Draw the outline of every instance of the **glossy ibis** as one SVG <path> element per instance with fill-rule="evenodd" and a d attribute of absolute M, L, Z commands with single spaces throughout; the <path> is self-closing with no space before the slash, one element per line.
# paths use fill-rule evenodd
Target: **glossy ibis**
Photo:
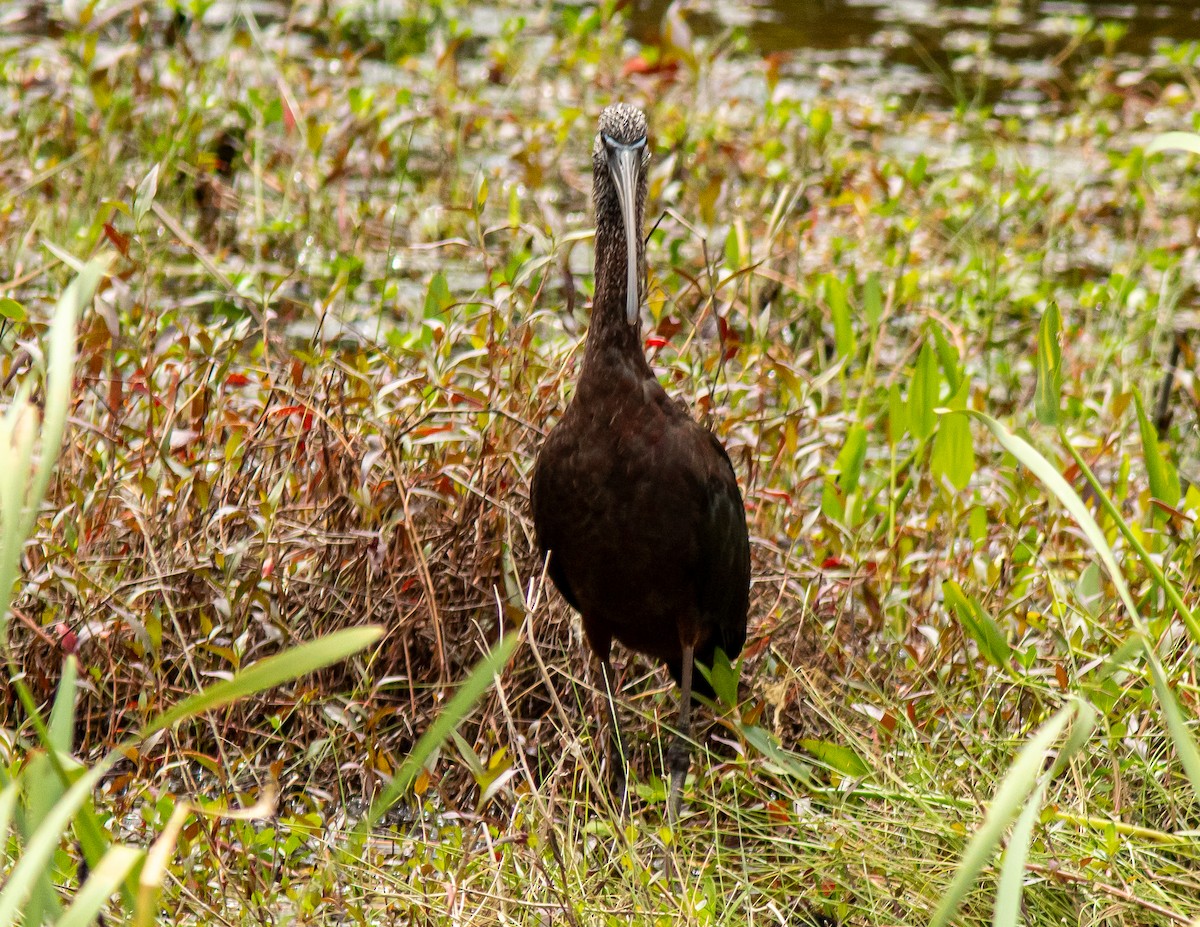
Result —
<path fill-rule="evenodd" d="M 548 573 L 568 603 L 580 612 L 586 637 L 600 664 L 609 708 L 611 775 L 619 802 L 625 799 L 625 754 L 616 713 L 610 652 L 612 640 L 664 662 L 681 689 L 678 735 L 667 751 L 672 787 L 668 813 L 675 819 L 689 762 L 690 712 L 693 691 L 711 695 L 711 686 L 693 670 L 696 659 L 709 666 L 718 646 L 732 660 L 745 641 L 750 572 L 749 544 L 743 503 L 730 460 L 718 439 L 664 392 L 643 355 L 639 313 L 645 285 L 644 213 L 649 157 L 646 116 L 631 105 L 616 104 L 602 111 L 593 150 L 593 199 L 596 216 L 594 302 L 581 373 L 574 398 L 538 453 L 531 484 L 532 511 L 539 548 L 549 556 Z"/>

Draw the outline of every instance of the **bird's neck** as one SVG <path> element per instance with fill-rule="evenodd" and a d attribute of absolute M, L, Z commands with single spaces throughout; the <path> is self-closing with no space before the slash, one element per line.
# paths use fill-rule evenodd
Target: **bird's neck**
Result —
<path fill-rule="evenodd" d="M 596 374 L 615 363 L 632 364 L 648 376 L 652 375 L 644 356 L 641 339 L 640 298 L 638 315 L 630 325 L 627 316 L 628 279 L 626 242 L 620 217 L 600 215 L 597 221 L 595 294 L 585 351 L 583 375 Z M 639 289 L 644 289 L 640 282 L 644 279 L 644 244 L 639 235 L 635 253 L 638 270 Z M 637 226 L 641 226 L 640 209 Z"/>

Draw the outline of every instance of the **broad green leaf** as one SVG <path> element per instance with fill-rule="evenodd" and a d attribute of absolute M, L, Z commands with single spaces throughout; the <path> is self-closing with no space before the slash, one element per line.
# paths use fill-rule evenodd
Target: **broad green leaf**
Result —
<path fill-rule="evenodd" d="M 839 490 L 835 479 L 827 475 L 823 481 L 821 509 L 823 515 L 833 521 L 840 523 L 844 519 L 845 510 L 842 494 Z"/>
<path fill-rule="evenodd" d="M 939 405 L 940 381 L 934 347 L 927 339 L 919 353 L 909 390 L 908 413 L 909 427 L 914 437 L 920 440 L 925 440 L 933 433 L 936 420 L 935 408 Z"/>
<path fill-rule="evenodd" d="M 451 699 L 446 703 L 426 732 L 422 735 L 385 790 L 374 802 L 370 810 L 355 830 L 362 834 L 373 826 L 398 797 L 406 792 L 436 748 L 440 746 L 463 719 L 506 664 L 520 639 L 516 633 L 509 633 L 479 662 Z"/>
<path fill-rule="evenodd" d="M 834 325 L 835 345 L 838 358 L 852 357 L 857 349 L 845 284 L 833 275 L 827 275 L 826 280 L 826 294 Z"/>
<path fill-rule="evenodd" d="M 1162 705 L 1168 728 L 1196 800 L 1200 802 L 1200 748 L 1192 734 L 1179 702 L 1166 677 L 1160 662 L 1154 652 L 1150 651 L 1148 660 L 1158 701 Z"/>
<path fill-rule="evenodd" d="M 1012 650 L 1003 632 L 994 619 L 975 598 L 966 594 L 957 582 L 947 580 L 943 582 L 942 589 L 945 600 L 950 604 L 967 634 L 975 641 L 982 656 L 989 662 L 1002 669 L 1008 669 L 1012 655 Z"/>
<path fill-rule="evenodd" d="M 742 266 L 738 237 L 736 228 L 731 224 L 726 237 L 724 249 L 725 261 L 729 269 L 736 270 Z"/>
<path fill-rule="evenodd" d="M 220 682 L 185 700 L 150 722 L 141 734 L 144 738 L 159 730 L 168 728 L 184 720 L 226 705 L 243 697 L 254 694 L 328 666 L 369 647 L 383 635 L 383 629 L 376 626 L 365 626 L 340 630 L 259 661 L 228 680 Z"/>
<path fill-rule="evenodd" d="M 441 318 L 446 309 L 450 307 L 454 301 L 449 289 L 445 275 L 439 271 L 433 275 L 428 289 L 424 306 L 424 319 Z"/>
<path fill-rule="evenodd" d="M 1151 492 L 1154 498 L 1171 507 L 1177 506 L 1182 496 L 1182 491 L 1177 471 L 1171 463 L 1162 453 L 1155 429 L 1145 412 L 1144 406 L 1139 392 L 1135 389 L 1133 393 L 1137 413 L 1145 463 Z"/>
<path fill-rule="evenodd" d="M 1059 423 L 1062 387 L 1061 376 L 1061 352 L 1059 337 L 1061 324 L 1059 311 L 1056 303 L 1051 303 L 1043 315 L 1039 328 L 1037 355 L 1037 381 L 1035 393 L 1035 413 L 1038 420 L 1044 425 L 1055 426 Z"/>
<path fill-rule="evenodd" d="M 857 753 L 848 747 L 826 741 L 810 739 L 801 739 L 799 746 L 833 769 L 845 775 L 858 778 L 864 777 L 870 774 L 871 768 Z"/>
<path fill-rule="evenodd" d="M 970 424 L 963 416 L 940 414 L 932 447 L 930 463 L 931 471 L 935 478 L 947 480 L 957 490 L 965 490 L 975 470 L 975 456 Z M 965 408 L 970 383 L 964 380 L 956 394 L 950 401 L 951 410 L 957 411 Z"/>
<path fill-rule="evenodd" d="M 719 701 L 725 705 L 732 707 L 738 705 L 738 685 L 739 675 L 738 671 L 721 648 L 717 648 L 714 653 L 713 663 L 705 675 L 712 686 Z"/>
<path fill-rule="evenodd" d="M 1154 138 L 1146 148 L 1144 153 L 1148 157 L 1166 151 L 1180 151 L 1200 155 L 1200 134 L 1190 132 L 1175 131 L 1162 134 Z"/>
<path fill-rule="evenodd" d="M 10 298 L 0 298 L 0 317 L 15 322 L 24 322 L 27 318 L 27 314 L 23 306 L 15 300 Z"/>
<path fill-rule="evenodd" d="M 835 465 L 838 472 L 837 483 L 842 492 L 848 494 L 857 490 L 866 454 L 867 444 L 866 429 L 860 424 L 852 424 L 849 429 L 842 448 L 838 455 Z"/>

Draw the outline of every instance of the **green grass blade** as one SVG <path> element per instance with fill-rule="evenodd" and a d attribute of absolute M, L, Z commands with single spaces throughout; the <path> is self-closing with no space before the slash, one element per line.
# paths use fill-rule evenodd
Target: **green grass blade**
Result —
<path fill-rule="evenodd" d="M 243 697 L 257 693 L 330 665 L 367 648 L 381 637 L 383 629 L 375 626 L 346 629 L 321 637 L 259 661 L 230 679 L 216 684 L 185 700 L 150 722 L 138 737 L 144 737 L 189 718 L 226 705 Z"/>
<path fill-rule="evenodd" d="M 992 856 L 1007 826 L 1019 813 L 1037 783 L 1039 775 L 1055 743 L 1072 720 L 1090 727 L 1094 724 L 1094 713 L 1080 713 L 1080 703 L 1072 702 L 1058 711 L 1022 749 L 1002 781 L 980 827 L 965 850 L 954 879 L 942 899 L 931 921 L 931 927 L 940 927 L 949 923 L 979 874 Z M 1081 733 L 1071 738 L 1070 743 L 1079 743 L 1086 733 Z M 1065 750 L 1059 750 L 1059 760 L 1065 760 Z"/>
<path fill-rule="evenodd" d="M 479 662 L 423 735 L 419 739 L 383 793 L 373 804 L 369 812 L 356 829 L 361 833 L 373 826 L 398 797 L 407 790 L 436 748 L 446 740 L 507 663 L 519 640 L 515 633 L 509 633 Z"/>
<path fill-rule="evenodd" d="M 1133 393 L 1136 409 L 1148 480 L 1153 497 L 1172 507 L 1177 506 L 1182 495 L 1179 477 L 1175 469 L 1162 453 L 1154 425 L 1146 414 L 1140 393 L 1134 389 Z"/>
<path fill-rule="evenodd" d="M 79 779 L 45 817 L 24 847 L 24 851 L 0 891 L 0 927 L 13 927 L 24 915 L 24 906 L 40 877 L 44 876 L 52 858 L 77 811 L 90 797 L 95 786 L 108 770 L 115 759 L 115 754 L 92 768 Z"/>
<path fill-rule="evenodd" d="M 5 854 L 0 859 L 7 859 L 7 852 L 9 832 L 12 825 L 16 803 L 20 790 L 19 781 L 11 781 L 0 793 L 0 848 L 4 848 Z"/>
<path fill-rule="evenodd" d="M 1010 834 L 998 883 L 993 918 L 993 927 L 1018 927 L 1024 883 L 1025 866 L 1032 837 L 1034 825 L 1038 818 L 1045 795 L 1046 788 L 1044 780 L 1035 790 L 1017 820 Z"/>
<path fill-rule="evenodd" d="M 1157 697 L 1163 709 L 1167 724 L 1179 758 L 1191 785 L 1196 799 L 1200 802 L 1200 752 L 1185 719 L 1178 700 L 1169 684 L 1157 655 L 1152 652 L 1147 656 Z"/>
<path fill-rule="evenodd" d="M 1200 134 L 1190 132 L 1174 131 L 1161 134 L 1154 138 L 1145 150 L 1146 157 L 1168 151 L 1177 151 L 1200 155 Z"/>
<path fill-rule="evenodd" d="M 119 890 L 126 877 L 141 862 L 145 854 L 143 850 L 123 845 L 114 845 L 91 871 L 86 881 L 76 893 L 74 899 L 58 922 L 57 927 L 88 927 L 96 922 L 96 918 L 106 901 Z"/>
<path fill-rule="evenodd" d="M 939 405 L 940 381 L 935 353 L 932 345 L 928 339 L 920 350 L 909 389 L 908 410 L 908 425 L 914 437 L 923 440 L 928 438 L 934 431 L 936 420 L 935 408 Z"/>
<path fill-rule="evenodd" d="M 1102 531 L 1084 502 L 1058 471 L 1032 446 L 986 414 L 971 410 L 962 412 L 985 425 L 1005 450 L 1012 454 L 1019 462 L 1033 472 L 1069 512 L 1094 548 L 1139 632 L 1145 634 L 1145 626 L 1134 603 L 1113 552 Z"/>
<path fill-rule="evenodd" d="M 1059 337 L 1061 323 L 1059 310 L 1056 304 L 1051 303 L 1041 319 L 1036 355 L 1037 377 L 1035 395 L 1035 412 L 1038 422 L 1055 427 L 1059 423 L 1062 385 L 1061 370 L 1061 352 Z"/>

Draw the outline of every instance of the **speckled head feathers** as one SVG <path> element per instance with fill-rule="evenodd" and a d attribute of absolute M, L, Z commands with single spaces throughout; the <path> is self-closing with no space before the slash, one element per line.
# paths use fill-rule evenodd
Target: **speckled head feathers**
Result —
<path fill-rule="evenodd" d="M 623 102 L 608 106 L 601 112 L 598 123 L 599 135 L 608 137 L 611 141 L 624 145 L 630 145 L 647 137 L 647 122 L 644 113 L 636 107 Z"/>

